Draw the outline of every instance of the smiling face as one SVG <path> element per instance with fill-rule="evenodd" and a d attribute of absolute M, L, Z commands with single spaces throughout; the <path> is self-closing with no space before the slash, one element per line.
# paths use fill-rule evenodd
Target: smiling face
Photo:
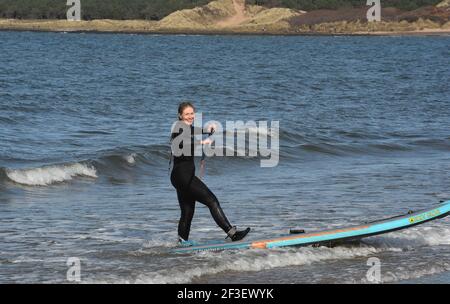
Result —
<path fill-rule="evenodd" d="M 195 117 L 195 112 L 193 108 L 189 106 L 185 108 L 184 108 L 182 112 L 182 114 L 180 114 L 180 119 L 184 122 L 189 125 L 192 125 L 194 121 Z"/>

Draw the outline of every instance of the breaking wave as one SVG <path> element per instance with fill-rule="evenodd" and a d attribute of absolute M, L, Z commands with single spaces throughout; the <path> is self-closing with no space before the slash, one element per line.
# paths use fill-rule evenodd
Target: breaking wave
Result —
<path fill-rule="evenodd" d="M 4 172 L 7 178 L 16 183 L 29 186 L 46 186 L 51 184 L 64 182 L 72 180 L 75 176 L 82 176 L 94 178 L 97 178 L 97 174 L 96 169 L 88 165 L 80 163 L 76 163 L 74 164 L 56 165 L 30 169 L 18 169 L 14 170 L 10 169 L 5 169 Z"/>

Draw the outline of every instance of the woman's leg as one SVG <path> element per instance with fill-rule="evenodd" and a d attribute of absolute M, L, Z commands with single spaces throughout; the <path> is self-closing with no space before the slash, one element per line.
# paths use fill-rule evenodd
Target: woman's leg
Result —
<path fill-rule="evenodd" d="M 224 213 L 216 197 L 202 181 L 198 177 L 194 176 L 190 184 L 188 191 L 192 196 L 195 200 L 207 206 L 210 211 L 212 216 L 219 227 L 227 233 L 231 230 L 232 227 Z"/>
<path fill-rule="evenodd" d="M 194 215 L 195 207 L 195 200 L 191 194 L 185 191 L 177 190 L 177 194 L 180 207 L 181 211 L 181 216 L 179 221 L 178 230 L 178 234 L 182 239 L 186 241 L 188 240 L 192 221 Z"/>

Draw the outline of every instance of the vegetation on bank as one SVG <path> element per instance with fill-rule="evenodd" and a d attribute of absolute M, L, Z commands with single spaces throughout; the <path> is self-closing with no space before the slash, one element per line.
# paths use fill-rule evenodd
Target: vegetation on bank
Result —
<path fill-rule="evenodd" d="M 87 20 L 102 19 L 128 20 L 133 19 L 160 20 L 173 12 L 183 9 L 189 9 L 207 4 L 211 0 L 95 0 L 81 0 L 82 8 L 82 19 Z M 66 14 L 68 7 L 65 0 L 0 0 L 0 18 L 29 19 L 66 19 Z M 308 11 L 318 9 L 333 9 L 365 6 L 367 0 L 246 0 L 246 4 L 273 7 L 283 7 Z M 441 0 L 381 0 L 382 7 L 393 7 L 405 10 L 413 10 L 423 6 L 438 4 Z"/>
<path fill-rule="evenodd" d="M 271 7 L 283 7 L 304 10 L 308 11 L 320 9 L 326 9 L 353 8 L 361 7 L 366 5 L 367 0 L 245 0 L 249 4 L 253 4 Z M 439 4 L 438 3 L 443 0 L 381 0 L 382 7 L 392 7 L 404 10 L 413 10 L 420 7 Z"/>
<path fill-rule="evenodd" d="M 99 19 L 109 19 L 124 20 L 137 19 L 158 20 L 177 10 L 196 7 L 207 4 L 209 0 L 80 0 L 82 19 L 86 20 Z M 0 0 L 0 18 L 33 19 L 66 19 L 66 14 L 68 7 L 66 4 L 67 0 Z"/>

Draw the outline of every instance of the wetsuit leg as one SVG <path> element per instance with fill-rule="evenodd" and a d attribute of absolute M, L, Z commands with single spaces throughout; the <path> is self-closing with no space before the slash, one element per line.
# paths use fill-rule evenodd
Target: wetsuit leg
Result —
<path fill-rule="evenodd" d="M 190 193 L 195 200 L 205 205 L 209 208 L 210 212 L 218 226 L 224 230 L 227 233 L 232 227 L 224 213 L 220 205 L 218 200 L 214 194 L 210 190 L 198 177 L 194 176 L 189 186 L 188 192 Z"/>
<path fill-rule="evenodd" d="M 194 215 L 195 207 L 195 200 L 189 192 L 185 191 L 177 190 L 177 194 L 179 203 L 181 210 L 181 216 L 179 221 L 178 230 L 178 235 L 184 240 L 188 240 L 192 221 Z"/>

